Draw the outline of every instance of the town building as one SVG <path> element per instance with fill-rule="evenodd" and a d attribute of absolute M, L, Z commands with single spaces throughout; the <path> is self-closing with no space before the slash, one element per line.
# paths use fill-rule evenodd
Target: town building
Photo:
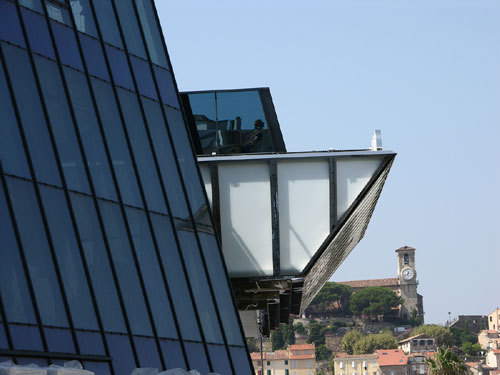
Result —
<path fill-rule="evenodd" d="M 488 315 L 488 329 L 491 330 L 495 330 L 500 331 L 500 308 L 496 308 L 493 312 Z"/>
<path fill-rule="evenodd" d="M 377 353 L 369 354 L 351 355 L 344 353 L 336 353 L 334 360 L 334 373 L 337 375 L 360 375 L 364 374 L 371 375 L 376 375 L 380 374 L 379 368 L 377 360 Z"/>
<path fill-rule="evenodd" d="M 408 375 L 408 358 L 405 354 L 401 349 L 391 349 L 387 350 L 376 350 L 377 359 L 377 363 L 379 367 L 381 375 Z"/>
<path fill-rule="evenodd" d="M 491 368 L 496 369 L 500 369 L 500 349 L 492 349 L 487 352 L 486 357 L 486 365 Z"/>
<path fill-rule="evenodd" d="M 495 330 L 481 330 L 478 336 L 478 342 L 483 350 L 498 349 L 500 349 L 500 335 L 499 331 Z"/>
<path fill-rule="evenodd" d="M 450 323 L 447 325 L 451 328 L 457 328 L 467 330 L 471 333 L 475 334 L 479 334 L 480 331 L 486 329 L 488 326 L 488 317 L 483 315 L 460 315 Z"/>
<path fill-rule="evenodd" d="M 263 367 L 261 365 L 261 353 L 251 352 L 251 357 L 255 372 L 256 375 L 316 375 L 316 369 L 315 344 L 300 344 L 298 345 L 289 345 L 286 350 L 277 350 L 273 352 L 266 352 L 262 353 Z"/>
<path fill-rule="evenodd" d="M 405 354 L 415 353 L 430 352 L 436 352 L 437 348 L 436 340 L 430 336 L 423 334 L 412 336 L 400 341 L 398 344 L 399 349 L 403 350 Z"/>
<path fill-rule="evenodd" d="M 405 319 L 411 319 L 413 316 L 421 318 L 423 323 L 424 315 L 423 296 L 417 293 L 418 282 L 415 264 L 415 248 L 405 246 L 396 250 L 398 266 L 396 278 L 390 278 L 363 280 L 347 281 L 340 281 L 338 283 L 350 286 L 354 293 L 359 290 L 369 287 L 384 287 L 390 289 L 403 299 L 403 303 L 399 309 L 399 315 Z"/>

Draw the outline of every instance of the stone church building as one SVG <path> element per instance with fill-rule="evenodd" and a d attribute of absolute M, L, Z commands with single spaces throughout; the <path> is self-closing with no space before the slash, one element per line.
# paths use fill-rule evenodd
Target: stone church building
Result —
<path fill-rule="evenodd" d="M 423 296 L 417 293 L 418 282 L 416 277 L 415 258 L 415 248 L 405 246 L 396 250 L 398 263 L 397 277 L 393 278 L 347 281 L 338 283 L 350 286 L 354 293 L 359 290 L 368 287 L 373 287 L 375 286 L 388 288 L 392 290 L 403 299 L 403 303 L 400 307 L 400 316 L 407 319 L 411 318 L 411 314 L 415 310 L 418 316 L 424 319 Z"/>

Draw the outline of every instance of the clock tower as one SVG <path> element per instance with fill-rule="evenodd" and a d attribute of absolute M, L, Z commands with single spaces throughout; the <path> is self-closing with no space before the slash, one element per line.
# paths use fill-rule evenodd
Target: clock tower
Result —
<path fill-rule="evenodd" d="M 410 319 L 414 310 L 418 315 L 423 317 L 418 299 L 417 288 L 418 283 L 416 278 L 415 261 L 415 248 L 405 246 L 396 250 L 398 261 L 398 280 L 400 296 L 403 300 L 403 303 L 401 307 L 401 318 Z"/>

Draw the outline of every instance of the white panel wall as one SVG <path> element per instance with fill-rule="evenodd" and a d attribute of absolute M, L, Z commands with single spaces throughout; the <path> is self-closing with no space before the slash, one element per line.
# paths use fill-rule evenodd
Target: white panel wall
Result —
<path fill-rule="evenodd" d="M 341 218 L 374 174 L 381 164 L 383 157 L 345 157 L 343 158 L 337 158 L 337 219 L 341 219 Z"/>
<path fill-rule="evenodd" d="M 327 159 L 279 161 L 278 168 L 279 223 L 280 233 L 280 265 L 282 274 L 297 275 L 306 265 L 330 232 L 329 191 L 329 168 Z"/>
<path fill-rule="evenodd" d="M 220 205 L 222 247 L 225 259 L 230 275 L 234 277 L 243 276 L 273 275 L 270 184 L 269 169 L 267 161 L 261 162 L 242 162 L 220 163 L 218 167 L 219 175 Z"/>

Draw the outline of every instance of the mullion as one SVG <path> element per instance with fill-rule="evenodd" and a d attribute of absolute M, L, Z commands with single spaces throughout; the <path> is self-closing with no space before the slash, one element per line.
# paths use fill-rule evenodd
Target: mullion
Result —
<path fill-rule="evenodd" d="M 46 352 L 48 349 L 45 333 L 42 327 L 41 315 L 38 307 L 38 303 L 35 296 L 33 284 L 29 270 L 20 235 L 15 218 L 11 200 L 7 188 L 5 177 L 1 163 L 0 164 L 0 170 L 1 180 L 3 187 L 7 205 L 11 216 L 11 221 L 19 251 L 21 260 L 27 283 L 35 316 L 39 330 L 43 348 Z M 0 59 L 2 64 L 13 106 L 20 134 L 23 144 L 28 164 L 32 178 L 35 176 L 34 167 L 31 158 L 27 142 L 23 128 L 21 124 L 21 119 L 15 96 L 13 90 L 5 59 L 2 48 L 0 48 Z"/>
<path fill-rule="evenodd" d="M 239 315 L 233 289 L 231 284 L 227 267 L 224 261 L 221 262 L 224 270 L 227 282 L 227 286 L 229 289 L 234 309 L 240 328 L 240 332 L 246 350 L 248 363 L 251 370 L 253 368 L 253 364 L 249 354 L 248 346 L 246 341 L 244 332 Z M 161 31 L 161 39 L 169 67 L 172 67 L 170 58 L 163 33 Z M 174 86 L 176 90 L 178 100 L 182 110 L 182 102 L 180 98 L 178 87 L 176 80 L 175 75 L 172 75 Z M 153 11 L 157 24 L 160 25 L 158 14 L 155 3 L 155 1 L 151 1 L 152 6 L 154 11 Z M 221 242 L 219 242 L 219 255 L 223 261 L 224 258 L 222 251 Z M 214 223 L 211 210 L 207 210 L 212 224 Z M 186 195 L 186 192 L 183 180 L 179 169 L 179 175 Z M 167 127 L 167 131 L 170 138 L 171 144 L 173 144 L 169 128 Z M 201 173 L 197 167 L 199 180 L 202 181 Z M 205 189 L 203 188 L 203 193 L 207 202 L 208 200 Z M 152 76 L 157 89 L 158 90 L 156 77 Z M 197 160 L 196 155 L 192 147 L 192 153 L 195 160 Z M 176 160 L 177 167 L 179 168 L 178 161 Z M 184 111 L 182 111 L 184 116 L 185 117 Z M 230 361 L 232 358 L 230 355 Z"/>

